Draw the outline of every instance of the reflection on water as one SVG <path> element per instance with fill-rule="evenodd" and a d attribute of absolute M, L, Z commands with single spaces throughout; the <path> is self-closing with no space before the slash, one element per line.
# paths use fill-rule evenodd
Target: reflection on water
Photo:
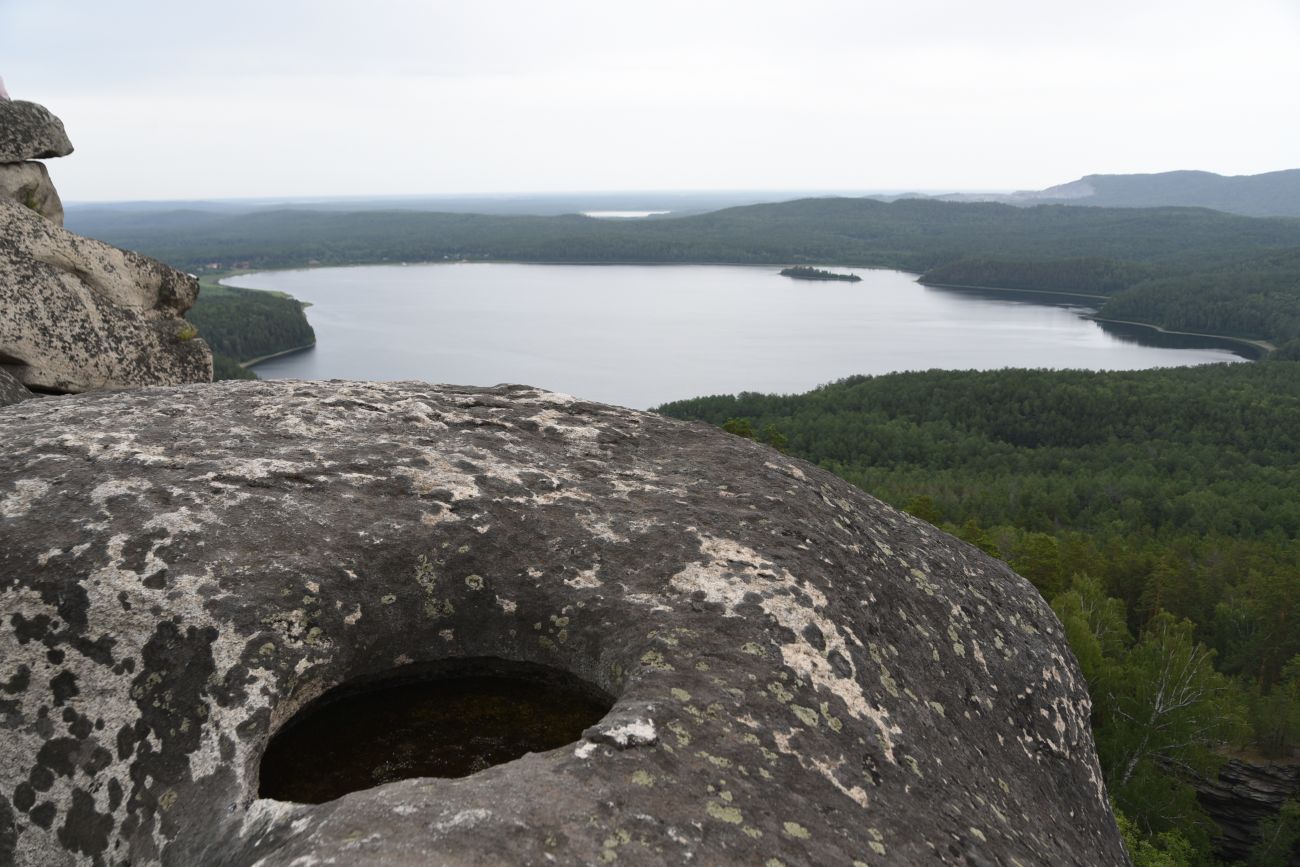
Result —
<path fill-rule="evenodd" d="M 922 369 L 990 369 L 1013 367 L 1132 369 L 1242 360 L 1223 345 L 1163 346 L 1163 336 L 1118 333 L 1085 317 L 1093 310 L 1075 297 L 1049 298 L 1033 293 L 989 293 L 921 286 L 910 273 L 857 269 L 862 282 L 791 281 L 778 275 L 779 267 L 711 266 L 612 266 L 446 263 L 403 266 L 373 266 L 258 273 L 228 279 L 234 285 L 285 291 L 313 305 L 307 313 L 319 337 L 315 350 L 267 361 L 255 369 L 264 378 L 416 380 L 468 384 L 525 383 L 601 401 L 643 408 L 686 397 L 744 391 L 796 393 L 851 375 Z"/>
<path fill-rule="evenodd" d="M 1236 353 L 1246 358 L 1259 359 L 1266 353 L 1262 347 L 1245 341 L 1202 335 L 1163 331 L 1149 326 L 1132 323 L 1096 320 L 1097 324 L 1104 332 L 1120 341 L 1141 345 L 1177 349 L 1221 349 Z"/>

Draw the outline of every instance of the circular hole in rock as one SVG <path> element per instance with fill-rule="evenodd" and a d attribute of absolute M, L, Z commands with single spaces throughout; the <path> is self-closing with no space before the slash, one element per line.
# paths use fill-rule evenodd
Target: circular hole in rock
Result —
<path fill-rule="evenodd" d="M 352 792 L 407 778 L 428 777 L 459 778 L 534 752 L 543 752 L 580 740 L 582 731 L 606 716 L 614 700 L 599 688 L 563 670 L 532 664 L 481 658 L 449 661 L 406 669 L 336 687 L 301 710 L 275 734 L 262 757 L 259 778 L 259 797 L 306 803 L 322 803 Z"/>

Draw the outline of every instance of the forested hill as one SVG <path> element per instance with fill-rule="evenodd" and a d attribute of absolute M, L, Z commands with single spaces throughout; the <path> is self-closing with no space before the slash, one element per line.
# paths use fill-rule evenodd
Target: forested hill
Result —
<path fill-rule="evenodd" d="M 1038 200 L 1050 200 L 1057 196 L 1072 203 L 1110 207 L 1149 207 L 1156 205 L 1202 207 L 1251 216 L 1300 216 L 1300 168 L 1247 176 L 1225 176 L 1203 171 L 1178 171 L 1150 174 L 1090 175 L 1072 183 L 1047 189 L 1035 195 Z"/>
<path fill-rule="evenodd" d="M 1214 773 L 1217 751 L 1225 742 L 1284 757 L 1300 744 L 1300 469 L 1300 363 L 1267 361 L 1259 363 L 1127 372 L 1038 371 L 930 372 L 851 378 L 798 396 L 743 394 L 681 401 L 659 408 L 674 417 L 703 420 L 770 441 L 999 556 L 1036 584 L 1060 616 L 1092 690 L 1097 745 L 1110 792 L 1125 815 L 1175 850 L 1185 843 L 1201 855 L 1141 863 L 1205 864 L 1214 830 L 1198 809 L 1189 781 Z M 1160 706 L 1156 696 L 1174 696 L 1170 673 L 1176 673 L 1181 707 Z"/>
<path fill-rule="evenodd" d="M 1007 194 L 954 194 L 935 197 L 947 201 L 985 201 L 1024 205 L 1046 204 L 1050 203 L 1110 207 L 1201 207 L 1250 216 L 1281 216 L 1300 217 L 1300 168 L 1253 175 L 1226 176 L 1204 171 L 1175 171 L 1145 174 L 1095 174 L 1038 191 L 1024 191 Z"/>
<path fill-rule="evenodd" d="M 680 219 L 609 221 L 576 216 L 532 217 L 406 212 L 337 213 L 294 210 L 224 216 L 163 213 L 97 226 L 99 237 L 193 271 L 209 266 L 263 268 L 451 259 L 606 262 L 705 262 L 879 266 L 922 272 L 946 268 L 938 282 L 973 285 L 994 261 L 1010 281 L 1018 268 L 1032 269 L 1039 289 L 1121 295 L 1140 289 L 1140 304 L 1131 305 L 1123 318 L 1140 308 L 1140 321 L 1171 327 L 1283 342 L 1300 337 L 1300 220 L 1247 218 L 1201 209 L 1080 208 L 1054 205 L 1026 208 L 987 203 L 827 198 L 737 207 Z M 1100 288 L 1093 278 L 1099 269 L 1113 276 Z M 1227 273 L 1238 279 L 1226 289 L 1216 275 Z M 1091 261 L 1085 276 L 1076 265 Z"/>

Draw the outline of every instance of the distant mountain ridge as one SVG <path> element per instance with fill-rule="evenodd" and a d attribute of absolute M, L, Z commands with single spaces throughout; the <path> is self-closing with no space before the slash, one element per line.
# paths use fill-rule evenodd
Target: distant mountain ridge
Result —
<path fill-rule="evenodd" d="M 1255 175 L 1226 176 L 1204 171 L 1175 171 L 1151 174 L 1095 174 L 1037 191 L 1019 191 L 1007 194 L 959 193 L 929 197 L 945 201 L 970 202 L 996 202 L 1020 206 L 1056 204 L 1108 207 L 1202 207 L 1247 216 L 1270 217 L 1300 217 L 1300 168 Z"/>

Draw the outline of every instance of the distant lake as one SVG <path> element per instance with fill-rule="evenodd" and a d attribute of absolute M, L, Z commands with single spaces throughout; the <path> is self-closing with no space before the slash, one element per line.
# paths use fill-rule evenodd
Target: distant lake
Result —
<path fill-rule="evenodd" d="M 669 214 L 671 211 L 663 210 L 640 211 L 628 210 L 596 210 L 581 212 L 585 216 L 595 218 L 635 219 Z"/>
<path fill-rule="evenodd" d="M 1212 340 L 1192 340 L 1193 345 L 1147 345 L 1171 340 L 1144 328 L 1114 329 L 1083 317 L 1088 308 L 1066 299 L 1044 304 L 1049 296 L 979 293 L 922 286 L 912 274 L 886 270 L 834 269 L 861 275 L 861 283 L 798 281 L 777 275 L 778 267 L 683 265 L 633 266 L 450 263 L 312 269 L 256 273 L 227 279 L 229 285 L 285 292 L 313 305 L 307 312 L 319 340 L 315 349 L 266 361 L 255 368 L 263 378 L 418 380 L 463 384 L 525 383 L 604 402 L 644 408 L 681 398 L 744 391 L 798 393 L 850 375 L 935 368 L 958 369 L 1035 368 L 1136 369 L 1243 360 Z"/>

